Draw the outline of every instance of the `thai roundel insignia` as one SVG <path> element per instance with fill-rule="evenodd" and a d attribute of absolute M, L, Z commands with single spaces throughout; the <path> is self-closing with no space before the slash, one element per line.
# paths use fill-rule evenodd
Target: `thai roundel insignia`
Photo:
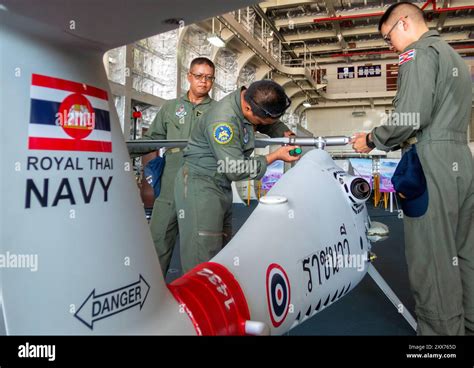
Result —
<path fill-rule="evenodd" d="M 231 125 L 226 123 L 220 123 L 214 127 L 213 134 L 214 139 L 217 143 L 221 144 L 225 144 L 229 143 L 232 139 L 234 134 Z"/>

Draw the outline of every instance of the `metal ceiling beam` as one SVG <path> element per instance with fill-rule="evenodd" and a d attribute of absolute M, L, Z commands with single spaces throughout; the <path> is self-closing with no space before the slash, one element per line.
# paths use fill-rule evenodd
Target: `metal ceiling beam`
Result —
<path fill-rule="evenodd" d="M 356 47 L 348 47 L 348 50 L 364 49 L 377 48 L 386 48 L 387 44 L 381 39 L 374 40 L 367 40 L 354 43 Z M 330 52 L 341 51 L 340 45 L 337 43 L 332 43 L 328 44 L 315 46 L 307 46 L 306 50 L 313 54 L 314 53 Z M 304 51 L 305 48 L 299 47 L 293 49 L 297 55 L 301 55 Z"/>
<path fill-rule="evenodd" d="M 467 42 L 473 42 L 473 40 L 469 39 L 469 36 L 470 32 L 466 31 L 467 32 L 445 33 L 441 34 L 441 38 L 445 40 L 445 41 L 449 43 L 466 41 Z"/>
<path fill-rule="evenodd" d="M 368 59 L 367 56 L 361 55 L 363 56 L 351 56 L 352 63 L 371 63 L 381 61 L 393 60 L 394 63 L 398 63 L 398 55 L 391 55 L 393 54 L 381 54 L 379 58 L 375 59 Z M 329 57 L 327 58 L 318 58 L 319 64 L 321 68 L 323 68 L 329 65 L 340 64 L 346 64 L 345 61 L 346 59 L 342 57 L 338 58 Z"/>
<path fill-rule="evenodd" d="M 381 16 L 385 13 L 382 11 L 378 13 L 357 14 L 357 15 L 350 14 L 352 15 L 341 15 L 324 18 L 317 17 L 314 21 L 316 22 L 320 22 L 337 21 L 354 19 L 372 17 L 376 17 Z M 436 8 L 436 0 L 428 0 L 421 8 L 422 10 L 426 9 L 428 4 L 433 4 L 433 9 L 427 11 L 432 11 L 436 13 L 453 12 L 465 10 L 473 10 L 474 6 L 470 3 L 462 6 L 450 7 Z"/>
<path fill-rule="evenodd" d="M 338 40 L 342 50 L 343 50 L 347 48 L 347 44 L 342 34 L 341 29 L 339 22 L 334 22 L 333 24 L 333 28 L 335 32 L 335 34 Z M 329 14 L 330 15 L 335 17 L 336 13 L 334 5 L 333 0 L 325 0 L 326 7 Z"/>
<path fill-rule="evenodd" d="M 398 64 L 398 56 L 396 53 L 389 50 L 383 50 L 379 51 L 372 51 L 350 52 L 349 55 L 341 54 L 327 54 L 326 57 L 319 57 L 315 59 L 320 67 L 324 68 L 324 66 L 329 64 L 344 63 L 346 59 L 344 57 L 350 56 L 353 62 L 374 62 L 378 60 L 383 60 L 392 59 Z M 453 44 L 452 46 L 458 53 L 463 54 L 470 55 L 474 54 L 474 44 L 460 45 Z M 366 58 L 374 55 L 378 57 L 376 60 Z"/>
<path fill-rule="evenodd" d="M 275 25 L 278 27 L 289 27 L 289 20 L 294 26 L 309 25 L 313 24 L 319 19 L 325 19 L 329 18 L 325 15 L 318 16 L 311 15 L 307 16 L 295 17 L 285 19 L 275 20 Z M 376 8 L 366 9 L 362 9 L 358 10 L 345 12 L 341 13 L 347 15 L 356 16 L 360 14 L 364 14 L 365 15 L 373 13 L 378 13 L 382 12 L 385 8 L 378 7 Z"/>
<path fill-rule="evenodd" d="M 387 49 L 387 44 L 381 39 L 376 39 L 374 40 L 363 40 L 354 42 L 355 47 L 349 47 L 348 50 L 358 50 L 380 48 Z M 328 44 L 315 46 L 307 46 L 306 51 L 312 53 L 322 53 L 326 52 L 339 51 L 340 47 L 338 43 L 332 43 Z M 464 41 L 468 42 L 473 40 L 469 40 L 469 32 L 455 32 L 451 33 L 443 34 L 440 36 L 447 42 L 460 42 Z M 306 50 L 302 47 L 298 47 L 293 49 L 297 55 L 301 55 Z"/>
<path fill-rule="evenodd" d="M 366 13 L 356 14 L 346 15 L 348 16 L 342 15 L 335 15 L 328 17 L 319 17 L 314 19 L 315 24 L 316 23 L 329 22 L 337 22 L 345 20 L 351 20 L 363 18 L 364 19 L 372 17 L 381 17 L 384 13 L 384 11 L 378 11 L 380 12 Z"/>
<path fill-rule="evenodd" d="M 395 51 L 389 50 L 381 50 L 377 51 L 351 51 L 347 53 L 329 54 L 328 54 L 326 58 L 322 58 L 324 59 L 331 58 L 342 58 L 350 56 L 351 57 L 367 56 L 372 55 L 384 55 L 388 54 L 392 56 L 394 58 L 398 57 L 398 55 Z"/>
<path fill-rule="evenodd" d="M 285 34 L 284 36 L 286 40 L 290 42 L 293 41 L 304 41 L 312 39 L 316 39 L 333 38 L 335 37 L 334 33 L 331 29 L 330 31 L 313 31 L 304 33 L 292 34 Z"/>
<path fill-rule="evenodd" d="M 371 62 L 382 59 L 394 59 L 398 64 L 398 54 L 389 50 L 378 50 L 367 49 L 358 51 L 342 53 L 333 53 L 321 54 L 320 57 L 315 58 L 321 68 L 325 64 L 341 63 L 345 63 L 347 56 L 351 58 L 353 62 L 361 61 L 362 62 Z M 474 44 L 462 44 L 450 43 L 451 47 L 457 51 L 461 54 L 474 54 Z"/>
<path fill-rule="evenodd" d="M 460 6 L 445 8 L 440 8 L 436 9 L 435 13 L 453 12 L 467 10 L 474 10 L 474 6 L 471 4 L 469 5 Z"/>
<path fill-rule="evenodd" d="M 259 5 L 265 12 L 269 9 L 287 8 L 291 7 L 295 7 L 299 6 L 304 5 L 314 4 L 316 2 L 313 0 L 275 0 L 271 1 L 267 1 L 259 3 Z"/>
<path fill-rule="evenodd" d="M 310 25 L 314 23 L 314 16 L 310 15 L 309 16 L 293 17 L 286 17 L 288 18 L 274 20 L 274 22 L 275 26 L 279 29 L 283 27 L 288 27 L 293 26 L 295 27 L 303 25 Z"/>
<path fill-rule="evenodd" d="M 329 21 L 327 16 L 314 16 L 304 16 L 275 20 L 275 25 L 277 28 L 288 27 L 291 20 L 291 24 L 296 27 L 303 25 L 308 25 L 317 22 L 327 22 Z M 334 20 L 354 19 L 380 16 L 385 11 L 387 7 L 378 7 L 340 12 L 339 14 L 343 18 L 333 19 Z M 464 10 L 473 9 L 472 0 L 461 0 L 456 3 L 456 7 L 448 8 L 438 8 L 436 11 L 440 13 L 447 12 L 452 12 L 458 10 Z M 425 1 L 413 3 L 421 8 L 425 3 Z"/>
<path fill-rule="evenodd" d="M 436 29 L 440 32 L 442 31 L 444 24 L 448 15 L 448 14 L 446 11 L 445 13 L 441 13 L 436 26 Z M 448 0 L 444 0 L 443 3 L 443 8 L 445 8 L 447 7 L 449 2 Z"/>
<path fill-rule="evenodd" d="M 334 37 L 333 31 L 313 31 L 304 33 L 288 35 L 283 34 L 286 40 L 290 42 L 295 41 L 303 41 L 324 39 Z M 368 26 L 366 27 L 359 27 L 351 29 L 346 29 L 342 30 L 343 36 L 345 37 L 352 36 L 356 36 L 380 34 L 377 26 Z M 445 20 L 444 24 L 444 28 L 452 27 L 469 26 L 474 26 L 474 17 L 459 17 L 457 18 L 449 18 Z M 428 28 L 434 29 L 438 27 L 437 22 L 433 21 L 428 22 Z M 448 13 L 444 13 L 440 15 L 443 16 Z"/>

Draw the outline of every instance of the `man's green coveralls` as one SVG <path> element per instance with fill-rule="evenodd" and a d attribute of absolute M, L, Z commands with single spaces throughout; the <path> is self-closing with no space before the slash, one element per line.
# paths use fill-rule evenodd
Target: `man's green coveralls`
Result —
<path fill-rule="evenodd" d="M 404 216 L 406 255 L 410 281 L 416 303 L 416 312 L 418 320 L 418 333 L 425 335 L 436 334 L 445 335 L 474 333 L 474 202 L 473 159 L 467 144 L 467 129 L 471 120 L 472 92 L 471 76 L 462 58 L 446 43 L 442 40 L 437 31 L 428 31 L 416 42 L 408 46 L 400 56 L 398 91 L 394 100 L 395 113 L 386 125 L 375 128 L 371 133 L 377 148 L 385 150 L 395 149 L 409 138 L 417 137 L 416 147 L 427 182 L 429 201 L 427 212 L 420 217 L 412 218 Z M 410 121 L 411 126 L 402 126 Z"/>
<path fill-rule="evenodd" d="M 265 156 L 250 157 L 255 147 L 254 125 L 243 116 L 241 105 L 241 88 L 226 97 L 210 109 L 206 115 L 199 119 L 192 133 L 188 145 L 184 150 L 184 164 L 176 177 L 175 196 L 180 235 L 181 259 L 183 272 L 187 272 L 197 264 L 208 261 L 217 254 L 232 236 L 232 195 L 231 182 L 247 179 L 261 179 L 265 174 L 267 165 Z M 257 125 L 258 131 L 272 137 L 281 137 L 289 128 L 281 122 L 270 125 Z"/>
<path fill-rule="evenodd" d="M 155 199 L 150 225 L 152 236 L 159 258 L 163 274 L 166 275 L 171 259 L 172 254 L 178 231 L 178 226 L 174 201 L 174 183 L 176 175 L 183 162 L 183 156 L 182 149 L 177 148 L 167 149 L 165 156 L 165 164 L 163 173 L 161 179 L 161 189 L 159 197 Z M 190 101 L 187 95 L 168 101 L 167 101 L 160 110 L 153 121 L 149 129 L 142 139 L 188 139 L 192 129 L 198 118 L 206 112 L 215 103 L 216 102 L 207 96 L 201 103 L 195 105 Z"/>

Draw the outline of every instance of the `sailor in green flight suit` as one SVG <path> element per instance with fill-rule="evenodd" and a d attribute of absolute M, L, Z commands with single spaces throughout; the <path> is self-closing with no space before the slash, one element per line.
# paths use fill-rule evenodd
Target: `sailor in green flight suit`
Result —
<path fill-rule="evenodd" d="M 212 61 L 202 56 L 191 61 L 189 72 L 187 77 L 190 84 L 190 88 L 186 95 L 166 102 L 156 116 L 147 132 L 142 139 L 153 139 L 157 140 L 166 139 L 188 139 L 192 128 L 196 123 L 197 119 L 207 111 L 215 102 L 208 94 L 212 87 L 214 79 L 215 67 Z M 183 154 L 180 148 L 167 149 L 165 156 L 165 165 L 161 180 L 161 189 L 160 194 L 155 200 L 150 225 L 152 236 L 159 258 L 163 274 L 166 275 L 170 262 L 178 231 L 178 226 L 174 201 L 174 183 L 176 175 L 183 162 Z"/>
<path fill-rule="evenodd" d="M 423 335 L 474 334 L 474 163 L 467 142 L 467 131 L 471 118 L 472 90 L 470 74 L 464 61 L 436 32 L 428 29 L 421 10 L 416 6 L 404 1 L 391 6 L 381 18 L 379 25 L 385 40 L 399 52 L 399 67 L 398 89 L 394 102 L 395 112 L 386 124 L 372 130 L 370 134 L 358 133 L 353 142 L 355 151 L 367 153 L 375 147 L 386 151 L 401 148 L 416 149 L 426 181 L 419 195 L 412 196 L 419 188 L 412 186 L 413 190 L 399 193 L 404 214 L 405 250 L 411 287 L 414 294 L 418 324 L 417 333 Z"/>
<path fill-rule="evenodd" d="M 193 130 L 188 144 L 184 151 L 184 163 L 176 178 L 175 189 L 175 199 L 179 226 L 182 270 L 186 272 L 200 263 L 208 261 L 229 241 L 232 235 L 231 223 L 232 195 L 231 182 L 250 178 L 256 180 L 261 179 L 265 173 L 267 166 L 276 160 L 288 162 L 296 161 L 299 157 L 289 155 L 294 146 L 284 146 L 266 156 L 249 157 L 255 148 L 255 129 L 272 137 L 289 136 L 293 134 L 279 119 L 291 103 L 281 86 L 271 80 L 261 80 L 251 84 L 248 89 L 242 88 L 227 96 L 209 110 L 207 114 L 199 119 Z"/>

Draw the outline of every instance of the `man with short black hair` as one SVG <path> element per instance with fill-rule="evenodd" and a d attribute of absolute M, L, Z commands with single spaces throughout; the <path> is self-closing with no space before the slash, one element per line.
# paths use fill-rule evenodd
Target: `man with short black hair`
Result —
<path fill-rule="evenodd" d="M 213 86 L 215 67 L 212 61 L 204 57 L 199 57 L 192 60 L 187 77 L 190 84 L 189 91 L 181 97 L 166 102 L 156 116 L 147 132 L 142 139 L 166 140 L 175 139 L 188 139 L 192 129 L 199 117 L 204 114 L 216 102 L 209 97 L 209 92 Z M 161 180 L 161 186 L 160 195 L 155 199 L 150 224 L 152 236 L 159 258 L 162 271 L 165 277 L 168 270 L 178 232 L 178 226 L 174 201 L 174 181 L 177 173 L 183 162 L 183 154 L 181 148 L 172 148 L 165 151 L 165 164 Z"/>
<path fill-rule="evenodd" d="M 464 60 L 444 41 L 436 31 L 429 31 L 420 8 L 404 1 L 391 6 L 380 20 L 379 28 L 386 42 L 399 53 L 399 67 L 398 90 L 394 100 L 395 118 L 400 114 L 411 117 L 412 124 L 400 125 L 391 122 L 373 129 L 369 134 L 357 133 L 352 145 L 357 152 L 369 153 L 375 147 L 386 151 L 404 148 L 404 157 L 393 181 L 398 192 L 404 213 L 405 249 L 411 287 L 414 294 L 418 324 L 417 333 L 423 335 L 453 335 L 474 334 L 474 163 L 467 142 L 467 131 L 471 118 L 472 92 L 470 74 Z"/>
<path fill-rule="evenodd" d="M 182 270 L 186 272 L 200 263 L 208 261 L 229 241 L 232 234 L 231 223 L 232 195 L 231 182 L 246 179 L 258 180 L 262 178 L 268 165 L 277 160 L 288 162 L 296 161 L 298 157 L 290 155 L 290 150 L 296 148 L 291 146 L 283 147 L 265 156 L 250 157 L 255 147 L 255 129 L 271 137 L 288 136 L 294 134 L 279 119 L 291 103 L 281 86 L 271 80 L 263 80 L 252 83 L 248 89 L 244 87 L 227 96 L 209 110 L 207 114 L 199 120 L 193 130 L 188 144 L 184 151 L 184 163 L 176 178 L 175 189 L 175 197 L 179 226 Z"/>

